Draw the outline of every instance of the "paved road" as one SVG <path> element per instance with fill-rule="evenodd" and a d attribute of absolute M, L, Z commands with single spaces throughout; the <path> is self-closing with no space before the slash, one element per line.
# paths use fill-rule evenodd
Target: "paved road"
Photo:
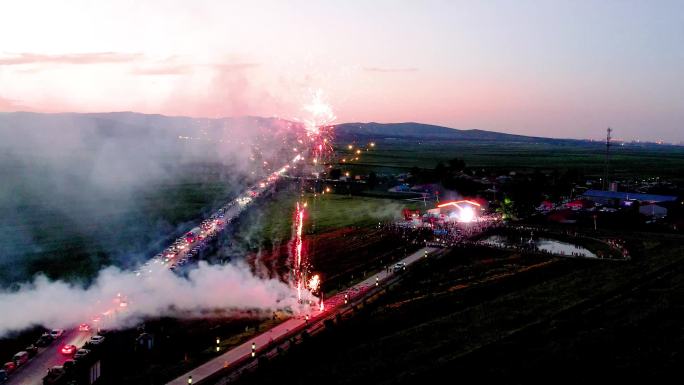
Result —
<path fill-rule="evenodd" d="M 13 373 L 6 385 L 25 385 L 42 384 L 43 377 L 47 374 L 47 370 L 53 366 L 62 365 L 66 360 L 72 358 L 62 354 L 61 349 L 64 345 L 71 344 L 79 347 L 83 346 L 92 335 L 92 332 L 80 332 L 77 329 L 65 331 L 63 336 L 44 349 L 26 364 Z"/>
<path fill-rule="evenodd" d="M 300 315 L 292 318 L 259 335 L 169 382 L 167 385 L 186 385 L 190 375 L 195 383 L 207 378 L 215 373 L 227 368 L 236 369 L 250 360 L 253 342 L 256 346 L 257 354 L 261 350 L 265 350 L 271 342 L 288 338 L 291 333 L 304 330 L 307 324 L 311 324 L 322 318 L 336 314 L 345 304 L 345 293 L 348 297 L 348 301 L 354 301 L 363 297 L 369 289 L 373 288 L 377 283 L 382 284 L 385 279 L 392 277 L 396 273 L 383 271 L 373 275 L 342 292 L 324 301 L 324 310 L 320 311 L 317 306 L 312 308 L 307 323 L 306 315 Z M 426 250 L 431 253 L 438 249 L 430 248 L 424 248 L 401 260 L 408 267 L 423 257 Z"/>

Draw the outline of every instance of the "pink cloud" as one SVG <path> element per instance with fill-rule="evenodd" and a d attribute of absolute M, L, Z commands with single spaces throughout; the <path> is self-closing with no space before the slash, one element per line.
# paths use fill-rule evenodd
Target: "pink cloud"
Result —
<path fill-rule="evenodd" d="M 222 72 L 240 71 L 257 67 L 261 64 L 257 63 L 249 62 L 239 62 L 237 63 L 225 63 L 217 64 L 213 65 L 216 69 Z"/>
<path fill-rule="evenodd" d="M 131 70 L 131 74 L 138 75 L 179 75 L 186 74 L 192 71 L 193 66 L 184 64 L 165 64 L 163 65 L 159 65 L 142 67 Z"/>
<path fill-rule="evenodd" d="M 130 62 L 142 58 L 142 54 L 128 53 L 106 52 L 96 52 L 92 53 L 78 53 L 51 55 L 30 53 L 24 53 L 12 54 L 0 56 L 0 65 L 14 65 L 37 64 L 47 63 L 60 64 L 83 64 L 106 63 L 115 63 Z"/>
<path fill-rule="evenodd" d="M 245 62 L 229 63 L 207 64 L 184 64 L 174 63 L 171 59 L 168 63 L 159 64 L 136 68 L 131 71 L 132 74 L 139 75 L 180 75 L 192 72 L 194 69 L 204 67 L 220 72 L 232 72 L 245 70 L 258 67 L 260 63 Z"/>
<path fill-rule="evenodd" d="M 0 111 L 6 111 L 4 112 L 13 111 L 30 111 L 31 109 L 26 106 L 22 105 L 20 101 L 13 99 L 5 98 L 0 95 Z"/>
<path fill-rule="evenodd" d="M 411 67 L 402 68 L 380 67 L 366 67 L 362 69 L 367 72 L 379 72 L 386 73 L 407 72 L 417 72 L 419 68 Z"/>

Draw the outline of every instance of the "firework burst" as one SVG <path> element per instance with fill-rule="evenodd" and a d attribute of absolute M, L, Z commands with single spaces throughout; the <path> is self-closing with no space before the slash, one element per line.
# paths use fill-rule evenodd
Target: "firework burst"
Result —
<path fill-rule="evenodd" d="M 336 118 L 331 106 L 327 103 L 321 90 L 312 91 L 311 101 L 304 105 L 303 109 L 308 116 L 302 120 L 306 137 L 301 139 L 300 143 L 305 144 L 314 165 L 322 165 L 328 161 L 333 153 L 332 140 L 332 126 Z"/>

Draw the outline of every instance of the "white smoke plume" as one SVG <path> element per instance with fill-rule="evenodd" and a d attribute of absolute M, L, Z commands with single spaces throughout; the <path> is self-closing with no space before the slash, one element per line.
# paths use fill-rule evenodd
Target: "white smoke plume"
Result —
<path fill-rule="evenodd" d="M 134 265 L 162 249 L 167 238 L 188 230 L 197 224 L 183 222 L 173 215 L 177 213 L 168 203 L 177 193 L 192 197 L 191 193 L 210 200 L 192 219 L 185 215 L 182 220 L 198 220 L 245 188 L 255 179 L 267 172 L 266 167 L 279 167 L 291 158 L 292 147 L 287 143 L 295 128 L 286 120 L 245 117 L 235 118 L 201 119 L 122 112 L 118 113 L 77 114 L 0 113 L 0 221 L 0 288 L 26 280 L 40 270 L 51 277 L 61 277 L 65 267 L 74 267 L 78 274 L 93 274 L 102 263 L 125 267 Z M 64 250 L 72 250 L 74 264 L 68 265 L 59 260 Z M 217 190 L 219 185 L 225 187 L 225 195 L 204 194 L 203 185 L 209 192 Z"/>
<path fill-rule="evenodd" d="M 91 323 L 95 316 L 100 316 L 101 327 L 112 328 L 129 327 L 147 318 L 163 316 L 186 317 L 195 317 L 208 312 L 220 311 L 224 314 L 248 310 L 267 311 L 282 310 L 297 311 L 299 306 L 293 289 L 278 279 L 261 279 L 252 274 L 245 264 L 213 265 L 201 261 L 197 268 L 190 271 L 186 277 L 178 276 L 168 269 L 161 268 L 148 275 L 140 276 L 111 267 L 102 270 L 92 284 L 86 287 L 61 281 L 52 281 L 43 276 L 37 276 L 33 282 L 21 284 L 17 290 L 0 291 L 0 337 L 36 325 L 48 328 L 71 328 L 83 323 Z M 119 304 L 125 302 L 125 307 Z"/>

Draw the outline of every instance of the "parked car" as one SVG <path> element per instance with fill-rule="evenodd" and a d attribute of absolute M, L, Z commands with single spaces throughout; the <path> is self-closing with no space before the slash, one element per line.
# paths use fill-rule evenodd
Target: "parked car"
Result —
<path fill-rule="evenodd" d="M 74 355 L 74 359 L 79 359 L 83 358 L 89 354 L 90 352 L 90 350 L 86 349 L 79 349 Z"/>
<path fill-rule="evenodd" d="M 92 337 L 91 337 L 89 341 L 90 344 L 94 345 L 98 345 L 102 343 L 104 341 L 105 337 L 100 335 L 96 335 Z"/>
<path fill-rule="evenodd" d="M 6 362 L 3 366 L 4 371 L 8 374 L 11 374 L 17 367 L 17 366 L 14 362 L 10 361 L 11 362 Z"/>
<path fill-rule="evenodd" d="M 47 374 L 43 379 L 43 385 L 49 385 L 61 383 L 66 374 L 65 369 L 61 366 L 54 366 L 49 368 Z"/>
<path fill-rule="evenodd" d="M 34 345 L 30 345 L 26 347 L 25 350 L 29 355 L 30 358 L 34 357 L 38 352 L 38 349 Z"/>
<path fill-rule="evenodd" d="M 12 360 L 16 365 L 18 367 L 28 362 L 29 358 L 29 353 L 25 351 L 20 351 L 14 355 Z"/>
<path fill-rule="evenodd" d="M 51 344 L 53 340 L 54 339 L 48 335 L 50 334 L 46 333 L 45 333 L 33 344 L 36 346 L 41 347 L 45 347 Z"/>
<path fill-rule="evenodd" d="M 76 363 L 76 361 L 69 359 L 70 360 L 66 360 L 62 365 L 63 369 L 67 371 L 71 370 L 75 367 Z"/>
<path fill-rule="evenodd" d="M 64 334 L 64 330 L 62 329 L 54 329 L 49 332 L 50 336 L 54 339 L 58 339 L 59 338 Z"/>

